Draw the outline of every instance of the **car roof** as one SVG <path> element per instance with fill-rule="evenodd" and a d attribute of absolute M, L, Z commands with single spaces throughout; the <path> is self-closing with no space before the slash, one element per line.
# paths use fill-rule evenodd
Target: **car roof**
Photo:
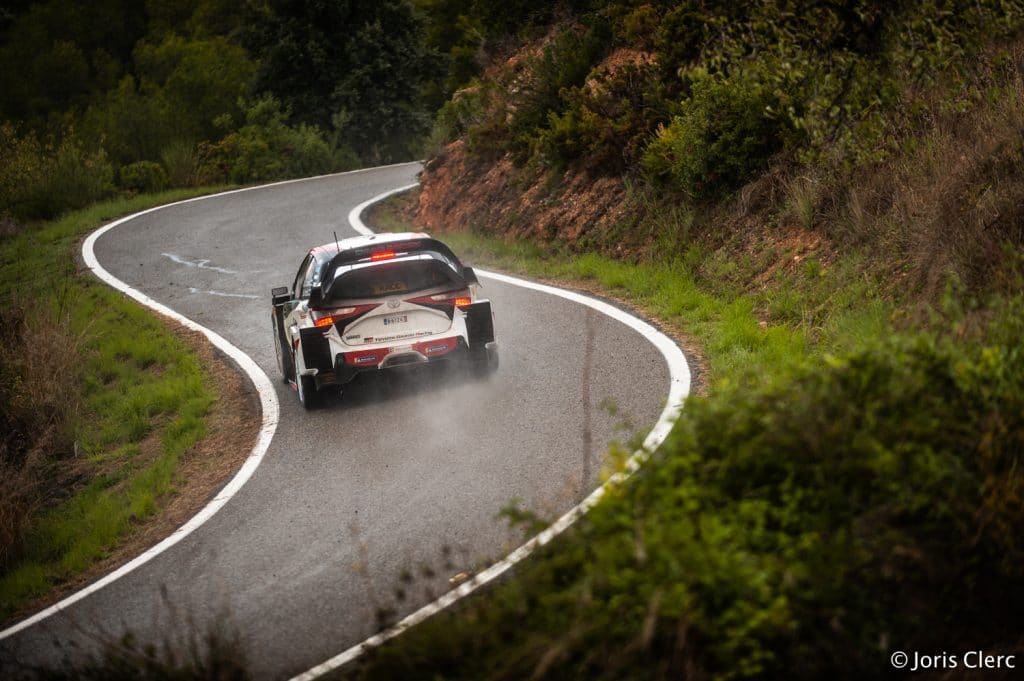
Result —
<path fill-rule="evenodd" d="M 392 233 L 374 234 L 367 236 L 359 236 L 346 238 L 336 242 L 333 241 L 313 248 L 311 252 L 317 259 L 332 256 L 341 252 L 373 245 L 384 245 L 395 242 L 406 241 L 410 239 L 431 238 L 428 234 L 421 232 L 404 232 L 402 233 Z"/>

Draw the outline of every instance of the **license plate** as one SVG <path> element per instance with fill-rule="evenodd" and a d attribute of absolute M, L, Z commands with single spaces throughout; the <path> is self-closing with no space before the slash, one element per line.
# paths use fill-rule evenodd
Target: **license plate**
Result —
<path fill-rule="evenodd" d="M 383 319 L 384 326 L 388 326 L 396 324 L 405 323 L 409 320 L 407 315 L 395 315 L 397 316 L 385 317 Z"/>

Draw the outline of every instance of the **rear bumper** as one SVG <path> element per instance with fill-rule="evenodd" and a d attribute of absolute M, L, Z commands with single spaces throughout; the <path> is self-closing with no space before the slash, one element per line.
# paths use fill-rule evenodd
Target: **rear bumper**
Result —
<path fill-rule="evenodd" d="M 329 339 L 325 330 L 318 328 L 300 329 L 304 375 L 313 375 L 318 385 L 347 384 L 360 374 L 388 370 L 400 370 L 442 362 L 463 362 L 480 365 L 484 363 L 496 366 L 497 354 L 490 303 L 486 301 L 479 301 L 463 308 L 465 324 L 455 326 L 456 332 L 439 338 L 432 337 L 417 341 L 356 350 Z"/>
<path fill-rule="evenodd" d="M 338 353 L 335 357 L 333 369 L 330 375 L 323 372 L 318 373 L 318 383 L 343 385 L 350 382 L 360 374 L 388 370 L 402 370 L 444 362 L 463 362 L 471 359 L 471 354 L 465 340 L 460 336 L 441 339 L 434 339 L 402 346 Z"/>

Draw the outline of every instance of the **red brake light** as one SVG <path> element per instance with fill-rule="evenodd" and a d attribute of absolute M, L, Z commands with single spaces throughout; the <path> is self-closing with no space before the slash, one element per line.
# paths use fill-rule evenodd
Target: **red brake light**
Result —
<path fill-rule="evenodd" d="M 378 261 L 391 259 L 395 258 L 395 251 L 382 251 L 374 253 L 370 256 L 372 261 Z"/>
<path fill-rule="evenodd" d="M 332 310 L 330 314 L 314 319 L 314 325 L 319 328 L 323 328 L 344 320 L 354 314 L 376 307 L 376 305 L 370 305 L 368 306 L 362 306 L 339 308 Z"/>

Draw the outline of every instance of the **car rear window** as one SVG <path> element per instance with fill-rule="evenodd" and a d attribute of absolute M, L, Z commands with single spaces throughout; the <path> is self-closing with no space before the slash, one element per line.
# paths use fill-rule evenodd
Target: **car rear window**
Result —
<path fill-rule="evenodd" d="M 388 296 L 399 296 L 427 289 L 460 287 L 464 284 L 453 269 L 443 261 L 429 257 L 421 256 L 417 259 L 359 265 L 337 274 L 327 293 L 327 297 L 332 301 L 339 301 Z"/>

